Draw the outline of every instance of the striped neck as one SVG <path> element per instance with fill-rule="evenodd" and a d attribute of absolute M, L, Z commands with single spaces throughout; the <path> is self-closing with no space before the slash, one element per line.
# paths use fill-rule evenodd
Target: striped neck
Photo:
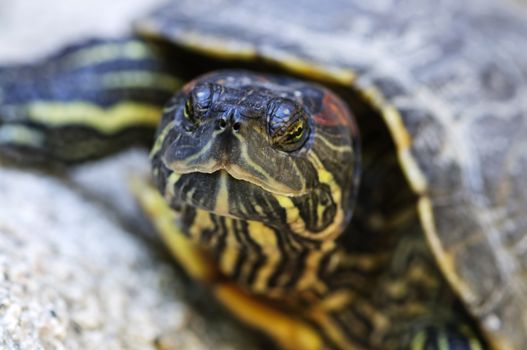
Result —
<path fill-rule="evenodd" d="M 190 206 L 183 206 L 180 210 L 184 233 L 209 251 L 213 257 L 222 273 L 235 280 L 251 292 L 267 296 L 283 298 L 285 293 L 304 292 L 309 291 L 319 295 L 325 292 L 324 276 L 336 265 L 334 252 L 336 245 L 334 241 L 315 241 L 306 239 L 290 233 L 285 228 L 273 227 L 258 221 L 244 220 L 221 216 Z"/>

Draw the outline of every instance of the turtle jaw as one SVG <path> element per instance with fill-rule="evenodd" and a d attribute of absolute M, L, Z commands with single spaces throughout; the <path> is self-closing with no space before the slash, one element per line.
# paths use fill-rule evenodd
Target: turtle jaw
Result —
<path fill-rule="evenodd" d="M 209 174 L 220 173 L 220 178 L 227 174 L 230 181 L 242 181 L 253 185 L 259 187 L 263 190 L 273 195 L 289 197 L 297 197 L 308 194 L 310 192 L 308 188 L 304 188 L 296 189 L 284 183 L 279 182 L 256 172 L 251 172 L 248 168 L 232 162 L 222 159 L 218 160 L 210 159 L 210 160 L 191 166 L 178 162 L 173 162 L 168 165 L 165 162 L 165 166 L 180 175 L 197 173 L 204 174 Z"/>
<path fill-rule="evenodd" d="M 349 219 L 340 205 L 341 193 L 339 188 L 333 189 L 329 186 L 325 185 L 317 187 L 305 194 L 285 196 L 279 193 L 269 191 L 249 181 L 235 178 L 227 171 L 223 169 L 209 173 L 203 172 L 193 172 L 181 173 L 175 172 L 165 167 L 163 171 L 156 171 L 158 185 L 173 208 L 186 212 L 190 208 L 192 213 L 201 212 L 206 212 L 211 215 L 238 220 L 250 225 L 256 222 L 273 229 L 316 240 L 332 240 L 338 236 Z"/>
<path fill-rule="evenodd" d="M 245 178 L 238 178 L 228 169 L 220 167 L 216 168 L 211 168 L 206 171 L 202 169 L 182 172 L 174 171 L 168 178 L 166 193 L 170 195 L 170 200 L 177 202 L 221 216 L 244 220 L 255 220 L 265 222 L 278 222 L 276 215 L 277 206 L 272 204 L 282 202 L 284 198 L 292 199 L 300 197 L 305 194 L 293 194 L 270 190 Z"/>

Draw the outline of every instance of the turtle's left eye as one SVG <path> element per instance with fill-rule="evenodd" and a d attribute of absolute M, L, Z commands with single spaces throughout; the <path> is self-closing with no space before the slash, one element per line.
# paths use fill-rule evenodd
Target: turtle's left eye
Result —
<path fill-rule="evenodd" d="M 212 103 L 212 95 L 213 97 L 212 86 L 209 84 L 202 84 L 196 86 L 191 92 L 185 104 L 184 113 L 185 118 L 194 123 L 196 123 L 206 114 Z"/>
<path fill-rule="evenodd" d="M 269 109 L 268 116 L 268 130 L 273 146 L 285 152 L 292 152 L 301 148 L 307 140 L 309 133 L 309 127 L 307 119 L 307 115 L 303 108 L 293 101 L 288 99 L 280 99 L 272 102 Z"/>

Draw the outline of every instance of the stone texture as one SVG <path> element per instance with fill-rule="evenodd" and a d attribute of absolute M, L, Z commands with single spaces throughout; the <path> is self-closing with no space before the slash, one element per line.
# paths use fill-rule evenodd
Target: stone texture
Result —
<path fill-rule="evenodd" d="M 91 202 L 59 180 L 49 176 L 25 171 L 2 169 L 0 176 L 1 209 L 0 216 L 0 347 L 11 349 L 58 349 L 93 348 L 120 349 L 124 348 L 145 349 L 153 348 L 155 339 L 169 333 L 180 333 L 181 337 L 195 336 L 184 330 L 189 310 L 172 292 L 181 288 L 175 278 L 174 271 L 170 266 L 154 258 L 141 242 L 128 233 L 95 202 Z M 207 349 L 206 345 L 194 339 L 192 348 Z"/>

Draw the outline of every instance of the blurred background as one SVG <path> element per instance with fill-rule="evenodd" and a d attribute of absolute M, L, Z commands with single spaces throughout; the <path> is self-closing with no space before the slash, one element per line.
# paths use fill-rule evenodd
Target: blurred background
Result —
<path fill-rule="evenodd" d="M 0 61 L 5 62 L 30 61 L 64 43 L 71 42 L 83 37 L 104 36 L 118 36 L 130 31 L 130 22 L 145 12 L 164 2 L 163 0 L 117 0 L 113 1 L 95 0 L 88 1 L 76 0 L 50 0 L 44 1 L 22 0 L 0 0 Z"/>

